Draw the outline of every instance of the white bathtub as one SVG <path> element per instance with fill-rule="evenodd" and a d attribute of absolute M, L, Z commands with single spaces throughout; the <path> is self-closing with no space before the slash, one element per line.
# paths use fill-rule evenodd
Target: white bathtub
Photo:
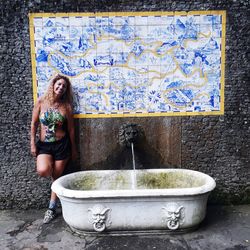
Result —
<path fill-rule="evenodd" d="M 203 173 L 195 171 L 183 169 L 150 169 L 148 170 L 136 170 L 136 176 L 137 188 L 132 190 L 133 174 L 133 170 L 114 170 L 84 171 L 78 172 L 61 177 L 53 183 L 52 190 L 59 196 L 62 206 L 62 211 L 64 219 L 74 232 L 82 234 L 87 233 L 91 233 L 110 232 L 117 233 L 147 232 L 159 231 L 166 232 L 180 232 L 194 229 L 199 225 L 204 218 L 206 213 L 207 199 L 210 191 L 214 189 L 216 185 L 214 179 Z"/>

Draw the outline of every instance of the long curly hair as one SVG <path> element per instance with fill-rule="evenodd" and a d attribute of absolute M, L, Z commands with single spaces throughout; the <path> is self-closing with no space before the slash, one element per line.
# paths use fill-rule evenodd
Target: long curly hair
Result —
<path fill-rule="evenodd" d="M 43 97 L 45 101 L 52 105 L 53 104 L 55 99 L 54 94 L 54 85 L 58 80 L 63 79 L 66 83 L 67 88 L 66 89 L 65 93 L 63 94 L 61 98 L 61 102 L 65 104 L 70 104 L 68 105 L 72 106 L 73 99 L 73 95 L 72 86 L 70 81 L 69 78 L 63 75 L 59 74 L 58 74 L 54 76 L 50 82 L 50 83 L 46 92 Z"/>

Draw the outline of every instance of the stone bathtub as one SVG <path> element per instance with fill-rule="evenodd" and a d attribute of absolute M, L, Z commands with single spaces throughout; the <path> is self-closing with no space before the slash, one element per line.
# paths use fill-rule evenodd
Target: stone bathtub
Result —
<path fill-rule="evenodd" d="M 147 170 L 136 170 L 136 179 L 133 170 L 114 170 L 84 171 L 78 172 L 61 177 L 54 182 L 51 189 L 57 194 L 61 201 L 63 217 L 66 222 L 74 232 L 81 234 L 88 233 L 98 233 L 102 232 L 117 233 L 148 232 L 183 232 L 191 230 L 197 227 L 205 217 L 208 195 L 216 186 L 214 179 L 203 173 L 185 169 L 151 169 Z M 136 184 L 136 188 L 131 187 Z"/>

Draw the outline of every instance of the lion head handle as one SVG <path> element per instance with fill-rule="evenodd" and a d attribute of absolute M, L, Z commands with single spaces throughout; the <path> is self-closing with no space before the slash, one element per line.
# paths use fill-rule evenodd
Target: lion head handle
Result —
<path fill-rule="evenodd" d="M 110 219 L 110 214 L 109 214 L 111 210 L 110 208 L 107 208 L 102 205 L 96 205 L 93 207 L 88 209 L 89 212 L 91 212 L 91 218 L 90 218 L 92 222 L 94 230 L 98 232 L 102 232 L 103 231 L 111 224 Z"/>
<path fill-rule="evenodd" d="M 130 124 L 125 124 L 120 127 L 119 132 L 118 141 L 119 139 L 119 144 L 122 146 L 130 147 L 132 142 L 133 143 L 135 144 L 138 143 L 142 138 L 143 140 L 144 135 L 143 130 L 141 126 L 137 124 L 129 123 Z"/>
<path fill-rule="evenodd" d="M 167 227 L 171 230 L 175 230 L 179 228 L 179 226 L 183 224 L 185 215 L 184 214 L 184 208 L 183 206 L 179 206 L 175 203 L 169 203 L 171 204 L 167 204 L 167 206 L 162 208 L 164 211 L 165 209 L 164 219 L 167 223 Z"/>

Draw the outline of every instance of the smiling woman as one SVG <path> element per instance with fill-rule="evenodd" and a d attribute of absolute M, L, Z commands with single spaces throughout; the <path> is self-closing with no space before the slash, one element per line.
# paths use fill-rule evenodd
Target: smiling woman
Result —
<path fill-rule="evenodd" d="M 76 154 L 74 126 L 72 108 L 72 89 L 70 81 L 67 77 L 57 74 L 52 80 L 45 95 L 40 98 L 35 105 L 33 110 L 31 126 L 31 152 L 34 157 L 36 157 L 37 163 L 37 171 L 40 176 L 45 177 L 51 176 L 52 182 L 62 175 L 64 169 L 70 158 L 73 160 L 76 158 Z M 48 210 L 45 212 L 44 223 L 49 223 L 56 215 L 56 208 L 57 198 L 56 194 L 52 192 Z M 39 139 L 36 143 L 36 134 L 39 123 L 40 120 L 40 134 Z"/>

